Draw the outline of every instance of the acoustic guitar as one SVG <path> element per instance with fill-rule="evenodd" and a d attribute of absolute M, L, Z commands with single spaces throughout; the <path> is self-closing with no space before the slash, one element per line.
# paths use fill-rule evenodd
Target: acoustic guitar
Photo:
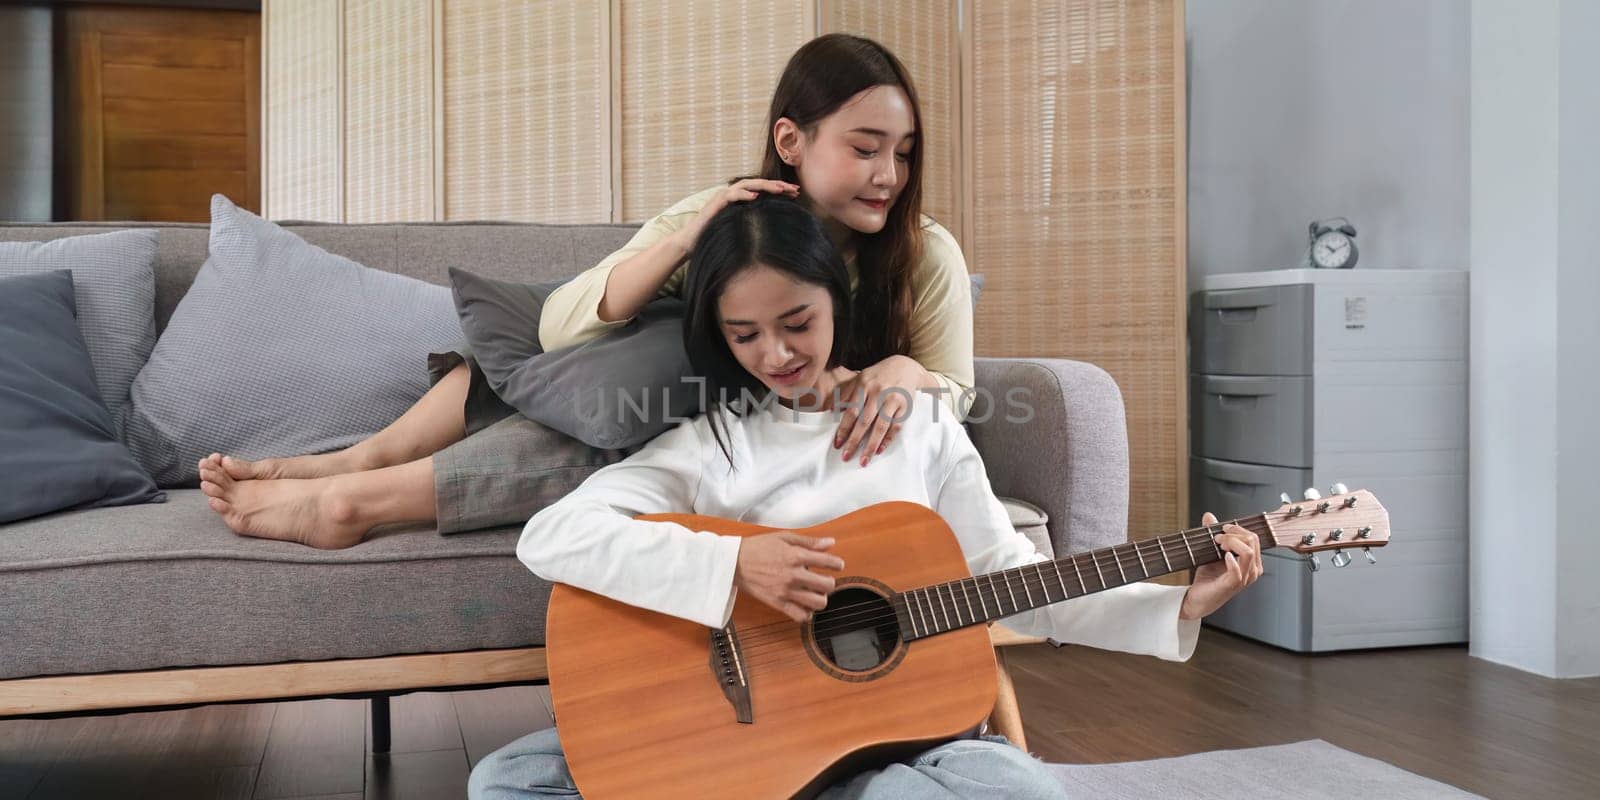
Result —
<path fill-rule="evenodd" d="M 954 534 L 938 514 L 915 503 L 887 501 L 796 532 L 836 540 L 833 550 L 847 564 L 825 608 L 803 625 L 754 600 L 736 599 L 730 623 L 720 630 L 641 609 L 565 585 L 555 586 L 548 607 L 546 649 L 553 706 L 567 760 L 580 792 L 587 798 L 806 798 L 867 768 L 912 755 L 977 729 L 996 701 L 995 659 L 986 623 L 1028 610 L 1216 561 L 1223 555 L 1211 538 L 1223 525 L 1204 527 L 972 577 Z M 1286 547 L 1311 556 L 1330 550 L 1338 567 L 1349 562 L 1349 549 L 1383 547 L 1389 538 L 1387 513 L 1370 493 L 1336 487 L 1333 496 L 1286 503 L 1276 510 L 1233 522 L 1259 536 L 1262 548 Z M 777 529 L 700 515 L 656 514 L 639 517 L 727 535 L 752 536 Z"/>

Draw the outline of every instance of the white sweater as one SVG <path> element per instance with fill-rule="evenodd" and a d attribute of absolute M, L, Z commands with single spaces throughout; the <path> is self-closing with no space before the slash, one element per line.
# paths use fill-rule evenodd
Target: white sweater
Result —
<path fill-rule="evenodd" d="M 517 546 L 517 557 L 539 577 L 588 590 L 634 606 L 717 627 L 728 624 L 734 604 L 734 581 L 740 538 L 687 529 L 679 524 L 632 519 L 644 513 L 696 513 L 785 529 L 807 528 L 881 501 L 915 501 L 937 512 L 955 533 L 973 575 L 1045 560 L 1026 537 L 1015 530 L 990 486 L 979 453 L 948 409 L 925 394 L 917 394 L 900 435 L 865 467 L 831 447 L 838 417 L 828 412 L 797 412 L 774 403 L 739 418 L 723 413 L 724 435 L 738 468 L 731 471 L 704 414 L 663 434 L 626 460 L 604 468 L 528 522 Z M 1135 583 L 1005 618 L 1000 623 L 1022 634 L 1180 661 L 1191 656 L 1200 623 L 1178 619 L 1185 587 Z"/>

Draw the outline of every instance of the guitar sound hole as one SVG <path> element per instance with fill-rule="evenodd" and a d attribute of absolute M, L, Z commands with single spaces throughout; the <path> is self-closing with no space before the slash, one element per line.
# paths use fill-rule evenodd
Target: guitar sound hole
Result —
<path fill-rule="evenodd" d="M 814 615 L 811 625 L 814 639 L 824 658 L 841 670 L 860 672 L 874 669 L 886 661 L 894 652 L 899 643 L 899 627 L 891 605 L 883 596 L 866 589 L 853 587 L 838 591 L 829 596 L 827 607 Z"/>

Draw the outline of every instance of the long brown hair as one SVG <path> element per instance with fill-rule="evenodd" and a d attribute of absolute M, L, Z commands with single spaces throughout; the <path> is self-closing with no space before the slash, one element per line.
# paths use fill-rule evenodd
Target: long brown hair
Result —
<path fill-rule="evenodd" d="M 890 210 L 884 228 L 873 235 L 856 234 L 856 259 L 859 284 L 853 300 L 854 335 L 844 345 L 844 365 L 858 370 L 896 354 L 909 354 L 913 272 L 921 260 L 923 245 L 921 225 L 923 128 L 918 97 L 907 69 L 886 47 L 868 38 L 839 33 L 822 35 L 801 46 L 789 60 L 774 91 L 767 122 L 767 138 L 759 177 L 799 184 L 797 170 L 780 158 L 774 139 L 776 121 L 786 116 L 810 136 L 815 134 L 818 123 L 859 93 L 878 85 L 898 86 L 909 99 L 916 134 L 906 167 L 908 180 Z"/>

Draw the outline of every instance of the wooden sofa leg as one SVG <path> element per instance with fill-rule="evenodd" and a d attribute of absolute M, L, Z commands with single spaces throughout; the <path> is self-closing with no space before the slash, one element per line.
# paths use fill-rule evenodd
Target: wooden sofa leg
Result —
<path fill-rule="evenodd" d="M 391 746 L 390 704 L 388 695 L 379 695 L 370 698 L 369 702 L 372 737 L 372 753 L 377 754 L 387 754 Z"/>
<path fill-rule="evenodd" d="M 1021 750 L 1028 750 L 1014 686 L 1008 670 L 1005 648 L 1000 647 L 996 649 L 996 656 L 998 679 L 998 691 L 996 703 L 990 719 L 991 732 L 1004 736 Z"/>

